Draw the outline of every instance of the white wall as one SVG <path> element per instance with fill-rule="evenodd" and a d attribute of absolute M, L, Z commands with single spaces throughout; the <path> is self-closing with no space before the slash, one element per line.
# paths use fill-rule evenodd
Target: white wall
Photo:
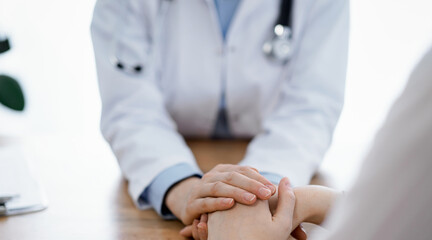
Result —
<path fill-rule="evenodd" d="M 95 69 L 89 28 L 94 0 L 76 0 L 72 1 L 56 0 L 0 0 L 0 31 L 4 29 L 10 34 L 14 49 L 4 56 L 0 55 L 0 73 L 7 73 L 18 78 L 23 85 L 26 95 L 28 104 L 24 114 L 17 114 L 0 106 L 0 133 L 9 135 L 15 134 L 73 133 L 92 133 L 97 134 L 100 108 Z"/>
<path fill-rule="evenodd" d="M 0 30 L 6 30 L 12 37 L 13 50 L 9 54 L 0 56 L 0 73 L 7 73 L 17 77 L 24 86 L 28 102 L 25 114 L 16 114 L 0 106 L 0 135 L 57 134 L 76 134 L 100 137 L 98 126 L 100 107 L 89 27 L 94 0 L 76 0 L 72 1 L 60 0 L 0 0 Z M 432 0 L 352 0 L 352 32 L 345 108 L 335 134 L 334 143 L 323 165 L 325 171 L 331 170 L 336 179 L 351 179 L 375 132 L 383 120 L 392 102 L 402 89 L 412 68 L 432 42 Z M 345 187 L 350 182 L 335 182 L 338 186 Z"/>
<path fill-rule="evenodd" d="M 366 153 L 375 133 L 385 118 L 386 114 L 394 100 L 403 89 L 411 71 L 424 53 L 432 44 L 432 0 L 352 0 L 352 24 L 350 53 L 345 107 L 335 134 L 333 144 L 322 167 L 334 175 L 336 174 L 334 185 L 345 188 L 350 182 L 336 182 L 341 179 L 350 179 L 358 169 L 358 165 Z"/>

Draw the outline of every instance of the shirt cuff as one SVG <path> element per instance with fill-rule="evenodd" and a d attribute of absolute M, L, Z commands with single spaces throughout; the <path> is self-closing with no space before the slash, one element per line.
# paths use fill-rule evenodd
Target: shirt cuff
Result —
<path fill-rule="evenodd" d="M 153 180 L 148 187 L 146 187 L 141 195 L 139 200 L 151 205 L 160 216 L 165 219 L 177 219 L 169 210 L 164 203 L 165 195 L 174 185 L 187 178 L 195 176 L 197 177 L 201 177 L 201 173 L 197 172 L 195 168 L 186 163 L 181 163 L 164 170 L 158 174 Z"/>
<path fill-rule="evenodd" d="M 273 173 L 269 172 L 260 172 L 261 175 L 265 177 L 265 178 L 273 183 L 273 184 L 278 185 L 280 181 L 283 177 L 278 174 Z"/>

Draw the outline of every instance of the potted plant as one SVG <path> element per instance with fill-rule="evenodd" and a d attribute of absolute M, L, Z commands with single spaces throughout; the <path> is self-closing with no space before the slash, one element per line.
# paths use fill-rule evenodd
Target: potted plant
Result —
<path fill-rule="evenodd" d="M 0 103 L 9 108 L 18 111 L 23 111 L 25 104 L 24 96 L 21 88 L 19 84 L 15 79 L 11 77 L 6 75 L 0 74 Z M 10 50 L 10 44 L 8 38 L 0 38 L 0 55 Z"/>

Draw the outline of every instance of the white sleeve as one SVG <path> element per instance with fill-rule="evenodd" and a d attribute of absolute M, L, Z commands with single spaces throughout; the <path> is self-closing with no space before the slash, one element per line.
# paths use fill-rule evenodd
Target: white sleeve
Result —
<path fill-rule="evenodd" d="M 291 66 L 287 77 L 282 86 L 282 91 L 275 109 L 264 121 L 262 133 L 256 136 L 248 148 L 246 156 L 242 164 L 253 166 L 263 172 L 269 172 L 289 177 L 294 186 L 307 185 L 316 170 L 331 142 L 332 135 L 343 105 L 348 49 L 349 21 L 349 0 L 322 0 L 314 2 L 310 10 L 304 27 L 305 29 L 299 39 L 299 47 L 291 60 Z"/>
<path fill-rule="evenodd" d="M 138 201 L 139 196 L 155 177 L 165 169 L 180 163 L 187 163 L 198 172 L 200 172 L 192 154 L 181 135 L 177 132 L 175 123 L 170 116 L 165 107 L 164 97 L 158 85 L 153 64 L 149 64 L 148 54 L 139 54 L 149 52 L 153 38 L 155 21 L 160 1 L 110 0 L 99 0 L 96 5 L 91 28 L 102 104 L 101 130 L 104 136 L 109 143 L 118 160 L 121 170 L 129 182 L 129 191 L 136 204 L 141 208 L 146 208 L 150 206 Z M 119 70 L 111 64 L 110 59 L 114 54 L 114 44 L 116 50 L 121 50 L 122 57 L 127 58 L 137 53 L 145 65 L 144 73 L 131 75 Z M 118 35 L 122 35 L 121 40 L 114 40 Z"/>
<path fill-rule="evenodd" d="M 432 239 L 432 233 L 431 223 L 432 219 L 432 77 L 432 50 L 424 59 L 413 74 L 404 92 L 391 109 L 385 123 L 377 135 L 373 146 L 364 163 L 356 182 L 345 198 L 334 209 L 328 218 L 326 224 L 330 231 L 328 239 L 376 240 L 387 239 L 397 240 L 414 239 Z M 324 239 L 320 237 L 311 239 Z"/>

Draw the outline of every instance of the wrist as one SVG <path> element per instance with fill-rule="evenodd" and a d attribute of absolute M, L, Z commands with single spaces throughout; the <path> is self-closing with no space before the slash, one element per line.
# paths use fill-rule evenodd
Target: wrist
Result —
<path fill-rule="evenodd" d="M 185 208 L 188 194 L 192 187 L 193 186 L 200 180 L 198 177 L 191 177 L 183 180 L 174 185 L 167 193 L 166 195 L 165 202 L 166 207 L 178 218 L 181 219 L 182 211 Z"/>
<path fill-rule="evenodd" d="M 295 196 L 296 201 L 295 202 L 295 206 L 293 220 L 293 226 L 295 227 L 297 226 L 303 222 L 310 222 L 311 217 L 314 215 L 314 211 L 311 208 L 310 198 L 307 196 L 308 190 L 307 192 L 307 187 L 298 187 L 293 189 Z"/>
<path fill-rule="evenodd" d="M 329 211 L 338 197 L 340 196 L 340 193 L 332 189 L 320 186 L 313 186 L 314 189 L 312 191 L 313 201 L 312 203 L 314 207 L 313 210 L 309 216 L 308 221 L 315 224 L 320 225 L 325 219 Z"/>
<path fill-rule="evenodd" d="M 340 194 L 336 191 L 329 188 L 318 186 L 307 186 L 294 189 L 296 197 L 296 205 L 294 215 L 294 219 L 295 223 L 307 222 L 319 225 L 323 222 L 329 210 L 333 204 Z"/>

